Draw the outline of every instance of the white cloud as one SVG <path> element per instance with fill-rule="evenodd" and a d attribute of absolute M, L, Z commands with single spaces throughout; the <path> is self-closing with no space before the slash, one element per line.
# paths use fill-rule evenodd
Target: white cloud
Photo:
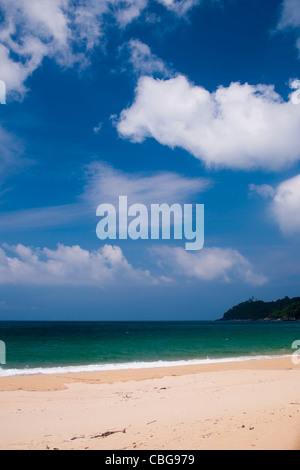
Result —
<path fill-rule="evenodd" d="M 72 226 L 95 217 L 97 206 L 103 203 L 110 203 L 118 206 L 118 199 L 120 195 L 127 195 L 129 204 L 138 203 L 148 205 L 158 203 L 188 202 L 199 193 L 207 190 L 212 184 L 211 180 L 204 178 L 189 178 L 170 172 L 150 174 L 131 174 L 122 172 L 102 163 L 96 162 L 88 166 L 84 190 L 75 203 L 66 205 L 34 208 L 26 210 L 9 212 L 0 214 L 0 232 L 13 230 L 28 229 L 63 226 Z"/>
<path fill-rule="evenodd" d="M 154 249 L 154 254 L 158 254 L 162 263 L 170 268 L 175 276 L 181 276 L 204 281 L 212 281 L 219 280 L 225 282 L 229 282 L 239 280 L 248 284 L 260 286 L 265 284 L 268 280 L 265 276 L 257 274 L 253 271 L 253 267 L 251 263 L 236 250 L 213 247 L 214 248 L 205 248 L 196 253 L 190 253 L 179 247 L 174 248 L 166 247 Z"/>
<path fill-rule="evenodd" d="M 151 52 L 149 46 L 137 39 L 131 39 L 126 45 L 130 55 L 129 58 L 129 63 L 131 63 L 133 67 L 134 72 L 138 75 L 151 75 L 157 73 L 164 77 L 169 76 L 171 72 L 166 64 L 161 59 Z"/>
<path fill-rule="evenodd" d="M 74 39 L 77 43 L 84 44 L 88 51 L 99 45 L 105 34 L 105 18 L 109 15 L 114 18 L 117 24 L 120 28 L 124 28 L 140 16 L 148 4 L 148 0 L 82 0 L 74 5 L 68 0 L 68 9 L 69 17 Z"/>
<path fill-rule="evenodd" d="M 26 88 L 24 85 L 24 83 L 35 67 L 33 67 L 30 61 L 23 64 L 20 62 L 16 62 L 10 58 L 10 53 L 9 48 L 0 43 L 0 62 L 1 66 L 0 71 L 1 80 L 5 82 L 7 88 L 7 92 L 15 94 L 17 98 L 25 94 Z"/>
<path fill-rule="evenodd" d="M 187 202 L 196 195 L 208 189 L 211 185 L 211 181 L 206 178 L 193 178 L 185 177 L 175 173 L 169 172 L 158 172 L 150 174 L 136 173 L 126 173 L 115 169 L 103 163 L 96 162 L 88 166 L 87 171 L 87 183 L 81 199 L 91 204 L 98 206 L 99 204 L 106 203 L 118 204 L 118 199 L 120 195 L 128 195 L 128 204 L 139 203 L 149 206 L 151 204 L 160 203 Z"/>
<path fill-rule="evenodd" d="M 232 83 L 228 88 L 220 86 L 215 92 L 211 93 L 202 87 L 193 85 L 182 74 L 168 80 L 160 80 L 149 77 L 141 77 L 136 88 L 134 103 L 127 109 L 123 110 L 116 125 L 119 133 L 122 137 L 141 144 L 146 138 L 152 137 L 162 144 L 172 148 L 181 147 L 205 163 L 207 167 L 221 167 L 246 170 L 256 168 L 278 170 L 300 160 L 300 106 L 294 105 L 291 98 L 286 102 L 276 93 L 273 86 Z"/>
<path fill-rule="evenodd" d="M 98 250 L 92 252 L 83 249 L 79 246 L 67 246 L 59 244 L 55 250 L 32 248 L 20 244 L 16 246 L 5 245 L 0 250 L 0 284 L 50 285 L 92 285 L 102 287 L 116 283 L 120 281 L 139 284 L 151 284 L 155 282 L 148 271 L 136 270 L 128 263 L 121 250 L 118 246 L 105 245 Z"/>
<path fill-rule="evenodd" d="M 300 174 L 290 179 L 284 181 L 275 188 L 269 185 L 250 185 L 250 190 L 255 192 L 265 199 L 271 199 L 269 209 L 272 216 L 278 224 L 281 231 L 284 235 L 292 235 L 300 233 Z"/>
<path fill-rule="evenodd" d="M 73 0 L 0 0 L 0 14 L 3 18 L 0 28 L 0 52 L 1 74 L 0 79 L 6 81 L 8 93 L 13 98 L 22 99 L 27 91 L 26 80 L 42 63 L 45 57 L 53 58 L 62 67 L 71 67 L 77 63 L 81 67 L 86 67 L 90 61 L 89 52 L 100 45 L 105 44 L 107 27 L 113 23 L 120 28 L 124 28 L 138 18 L 148 8 L 148 0 L 82 0 L 74 2 Z M 169 1 L 162 0 L 161 3 L 181 16 L 197 2 L 193 0 Z M 160 59 L 156 59 L 157 67 Z M 148 59 L 153 62 L 154 57 Z"/>
<path fill-rule="evenodd" d="M 69 6 L 67 0 L 14 0 L 0 0 L 0 7 L 4 20 L 0 31 L 1 51 L 1 57 L 3 61 L 1 71 L 1 79 L 5 79 L 8 92 L 22 97 L 26 91 L 24 83 L 34 70 L 40 66 L 45 56 L 54 57 L 60 64 L 69 65 L 74 62 L 69 44 L 71 33 L 68 23 L 67 10 Z"/>
<path fill-rule="evenodd" d="M 57 63 L 64 67 L 70 67 L 77 63 L 85 67 L 89 62 L 87 52 L 100 45 L 104 35 L 106 16 L 111 15 L 120 27 L 124 27 L 138 17 L 147 5 L 147 0 L 83 0 L 76 2 L 69 0 L 0 0 L 0 12 L 3 16 L 3 20 L 0 30 L 0 43 L 1 79 L 6 82 L 8 92 L 12 97 L 21 99 L 26 91 L 25 83 L 28 77 L 41 65 L 44 58 L 49 57 L 55 59 Z"/>
<path fill-rule="evenodd" d="M 86 250 L 77 245 L 73 246 L 57 245 L 56 249 L 27 247 L 21 244 L 11 246 L 4 244 L 0 251 L 0 284 L 41 285 L 99 286 L 104 287 L 117 284 L 121 282 L 139 285 L 152 285 L 161 283 L 174 283 L 175 279 L 192 278 L 203 281 L 212 281 L 219 280 L 225 282 L 240 280 L 252 285 L 264 285 L 267 281 L 267 277 L 254 273 L 252 264 L 239 253 L 233 249 L 206 248 L 195 254 L 186 251 L 182 248 L 175 248 L 165 247 L 153 249 L 153 254 L 157 256 L 162 267 L 165 265 L 168 269 L 168 274 L 154 278 L 148 270 L 136 269 L 127 261 L 120 247 L 116 246 L 106 245 L 97 250 L 91 251 Z"/>
<path fill-rule="evenodd" d="M 282 6 L 282 11 L 280 20 L 277 26 L 278 30 L 283 30 L 291 28 L 295 28 L 297 31 L 300 27 L 300 5 L 299 0 L 284 0 Z M 299 51 L 299 57 L 300 55 L 300 36 L 296 43 L 296 45 Z"/>
<path fill-rule="evenodd" d="M 275 195 L 272 204 L 272 211 L 283 233 L 288 235 L 298 233 L 300 233 L 300 175 L 299 175 L 282 183 L 276 188 Z"/>
<path fill-rule="evenodd" d="M 175 248 L 165 247 L 153 249 L 152 253 L 158 257 L 160 265 L 168 267 L 168 274 L 153 277 L 148 270 L 136 269 L 126 259 L 120 247 L 116 246 L 106 245 L 97 250 L 91 251 L 86 250 L 77 245 L 73 246 L 57 245 L 56 249 L 27 247 L 21 244 L 11 246 L 4 244 L 0 251 L 0 285 L 10 284 L 42 286 L 40 285 L 89 286 L 106 287 L 120 283 L 139 285 L 155 285 L 159 283 L 173 283 L 183 278 L 194 279 L 201 281 L 221 281 L 225 282 L 240 281 L 253 285 L 264 285 L 267 281 L 267 277 L 254 273 L 252 264 L 239 253 L 233 249 L 206 248 L 195 254 L 186 251 L 182 248 Z"/>

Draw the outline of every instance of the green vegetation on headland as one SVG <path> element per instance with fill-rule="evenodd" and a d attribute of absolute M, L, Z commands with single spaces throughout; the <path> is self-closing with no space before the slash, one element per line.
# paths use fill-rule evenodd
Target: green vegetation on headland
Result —
<path fill-rule="evenodd" d="M 268 321 L 300 321 L 300 297 L 292 298 L 287 297 L 271 302 L 266 302 L 259 300 L 251 299 L 238 305 L 233 307 L 224 314 L 223 318 L 218 321 Z"/>

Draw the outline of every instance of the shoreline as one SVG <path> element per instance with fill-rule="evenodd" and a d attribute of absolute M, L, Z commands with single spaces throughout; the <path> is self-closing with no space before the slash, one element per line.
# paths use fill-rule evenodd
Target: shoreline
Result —
<path fill-rule="evenodd" d="M 211 364 L 253 361 L 271 359 L 288 358 L 293 356 L 290 354 L 267 354 L 269 355 L 241 356 L 236 356 L 216 358 L 211 358 L 174 360 L 137 361 L 114 363 L 106 363 L 83 365 L 74 365 L 41 367 L 4 369 L 0 367 L 0 378 L 47 375 L 61 375 L 83 373 L 88 373 L 105 372 L 127 370 L 152 369 L 170 367 L 182 367 L 194 365 L 204 365 Z"/>
<path fill-rule="evenodd" d="M 34 374 L 0 377 L 0 392 L 20 390 L 29 391 L 55 391 L 67 389 L 69 384 L 75 383 L 98 384 L 110 384 L 119 382 L 138 381 L 168 377 L 173 376 L 182 376 L 207 372 L 233 371 L 244 370 L 283 370 L 300 369 L 300 365 L 298 366 L 293 364 L 291 355 L 283 356 L 256 358 L 244 360 L 224 361 L 179 365 L 158 367 L 132 368 L 110 370 L 77 372 L 42 374 Z"/>

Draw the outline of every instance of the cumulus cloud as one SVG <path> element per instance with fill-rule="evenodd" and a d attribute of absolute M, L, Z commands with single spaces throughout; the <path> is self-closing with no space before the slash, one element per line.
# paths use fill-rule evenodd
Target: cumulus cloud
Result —
<path fill-rule="evenodd" d="M 252 285 L 264 285 L 267 281 L 267 277 L 254 273 L 252 264 L 239 253 L 233 249 L 205 248 L 196 254 L 192 254 L 179 247 L 175 248 L 165 247 L 153 249 L 153 254 L 157 255 L 162 267 L 165 265 L 168 269 L 168 276 L 153 277 L 148 270 L 136 269 L 126 259 L 120 247 L 116 246 L 106 245 L 97 250 L 91 251 L 86 250 L 77 245 L 73 246 L 57 245 L 56 249 L 42 248 L 34 248 L 22 245 L 11 246 L 4 244 L 0 251 L 0 284 L 93 286 L 106 287 L 120 282 L 125 283 L 149 285 L 174 282 L 182 277 L 204 281 L 210 281 L 219 280 L 225 282 L 240 280 Z M 170 278 L 170 269 L 173 276 Z"/>
<path fill-rule="evenodd" d="M 272 210 L 282 232 L 286 235 L 300 233 L 300 174 L 295 177 L 287 180 L 281 183 L 276 189 L 272 204 Z"/>
<path fill-rule="evenodd" d="M 284 235 L 300 234 L 300 174 L 290 179 L 284 181 L 276 187 L 273 187 L 269 185 L 250 185 L 250 190 L 256 193 L 265 199 L 270 199 L 271 201 L 269 208 L 271 213 Z"/>
<path fill-rule="evenodd" d="M 138 82 L 133 103 L 128 109 L 123 110 L 116 124 L 120 136 L 141 144 L 146 138 L 152 137 L 162 144 L 172 148 L 181 147 L 205 163 L 206 167 L 219 167 L 248 170 L 258 168 L 277 170 L 290 165 L 300 159 L 300 106 L 295 106 L 291 98 L 286 102 L 274 91 L 274 86 L 233 83 L 228 88 L 221 86 L 212 93 L 202 87 L 193 85 L 182 74 L 167 80 L 161 80 L 150 77 L 141 77 Z"/>
<path fill-rule="evenodd" d="M 174 248 L 168 247 L 164 247 L 153 250 L 160 258 L 162 264 L 168 266 L 172 271 L 175 276 L 181 276 L 204 281 L 212 281 L 219 280 L 225 282 L 229 282 L 239 280 L 248 284 L 260 286 L 265 284 L 268 280 L 264 275 L 256 274 L 250 261 L 241 255 L 238 251 L 228 248 L 227 249 L 215 247 L 211 248 L 205 248 L 195 253 L 190 253 L 179 247 Z"/>
<path fill-rule="evenodd" d="M 149 272 L 133 268 L 128 262 L 124 256 L 121 249 L 117 246 L 106 245 L 99 249 L 91 252 L 83 249 L 79 246 L 67 246 L 60 244 L 53 250 L 46 248 L 31 248 L 20 244 L 16 246 L 4 245 L 0 250 L 0 284 L 50 285 L 91 285 L 102 287 L 116 283 L 119 281 L 126 282 L 153 284 L 154 280 Z"/>

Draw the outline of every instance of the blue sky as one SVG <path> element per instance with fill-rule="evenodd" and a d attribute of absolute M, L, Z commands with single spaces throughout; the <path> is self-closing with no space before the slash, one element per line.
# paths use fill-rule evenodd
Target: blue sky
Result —
<path fill-rule="evenodd" d="M 0 106 L 0 320 L 206 320 L 219 318 L 231 306 L 252 297 L 268 300 L 299 295 L 300 267 L 300 107 L 297 89 L 300 76 L 300 5 L 297 0 L 125 0 L 0 0 L 0 80 L 5 81 L 7 90 L 6 104 Z M 103 203 L 115 203 L 120 194 L 126 194 L 132 203 L 205 203 L 205 247 L 198 252 L 187 252 L 180 241 L 124 240 L 100 241 L 96 235 L 96 207 Z"/>

